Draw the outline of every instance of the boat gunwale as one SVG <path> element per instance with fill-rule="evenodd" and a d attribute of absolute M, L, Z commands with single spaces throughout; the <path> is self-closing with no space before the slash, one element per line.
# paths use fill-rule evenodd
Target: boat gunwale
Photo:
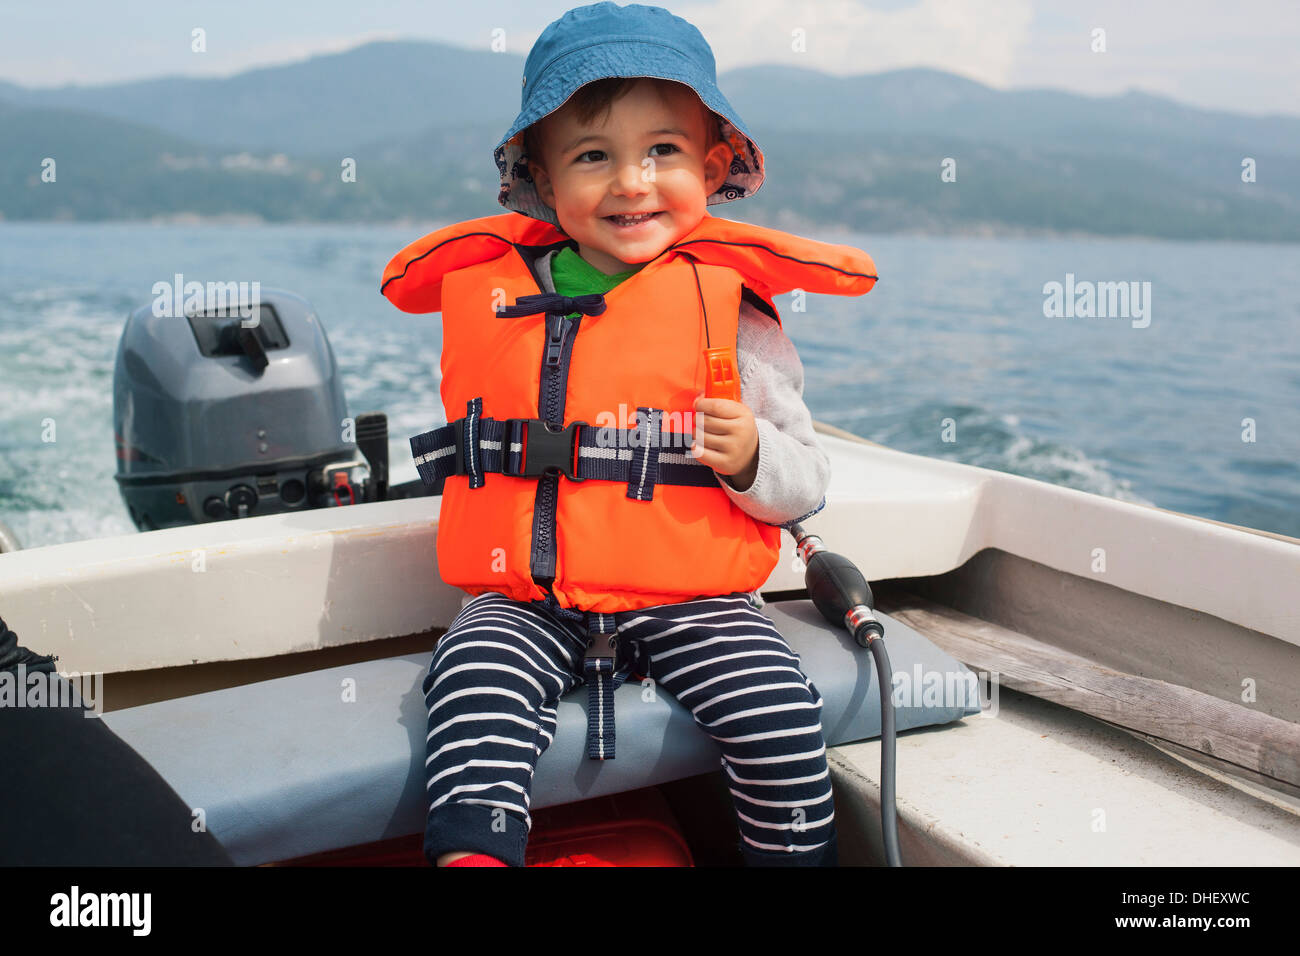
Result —
<path fill-rule="evenodd" d="M 1165 508 L 1144 502 L 1126 501 L 1125 503 L 1207 523 L 1234 530 L 1271 538 L 1290 544 L 1300 545 L 1300 539 L 1280 533 L 1225 522 L 1199 515 Z M 848 441 L 893 451 L 899 450 L 863 437 L 833 425 L 815 420 L 813 426 L 815 431 Z M 1098 494 L 1095 492 L 1086 492 L 1090 494 Z M 1003 474 L 1014 474 L 1008 471 Z"/>

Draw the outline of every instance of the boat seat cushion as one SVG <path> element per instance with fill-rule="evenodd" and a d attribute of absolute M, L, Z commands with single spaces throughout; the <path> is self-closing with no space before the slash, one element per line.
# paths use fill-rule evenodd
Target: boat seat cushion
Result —
<path fill-rule="evenodd" d="M 192 808 L 202 809 L 206 825 L 239 864 L 250 865 L 422 832 L 426 813 L 424 765 L 427 715 L 421 689 L 431 655 L 419 654 L 352 664 L 105 713 L 101 719 L 156 769 Z M 556 741 L 539 759 L 531 803 L 534 810 L 719 770 L 721 749 L 695 725 L 691 713 L 664 692 L 643 701 L 641 685 L 628 682 L 616 692 L 616 759 L 601 762 L 586 758 L 586 688 L 577 688 L 559 702 Z M 843 629 L 831 629 L 809 600 L 767 603 L 763 609 L 801 659 L 801 667 L 823 697 L 822 723 L 827 746 L 871 739 L 880 733 L 879 687 L 871 654 L 857 646 Z M 947 723 L 979 711 L 974 674 L 904 624 L 881 614 L 894 676 L 898 731 Z"/>

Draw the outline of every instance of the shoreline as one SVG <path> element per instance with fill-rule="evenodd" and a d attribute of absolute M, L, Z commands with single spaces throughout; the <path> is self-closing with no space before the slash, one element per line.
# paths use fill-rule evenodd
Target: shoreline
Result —
<path fill-rule="evenodd" d="M 909 238 L 988 239 L 996 240 L 1149 241 L 1184 243 L 1226 243 L 1289 247 L 1300 246 L 1300 240 L 1205 237 L 1172 237 L 1141 233 L 1103 233 L 1073 230 L 1054 230 L 985 222 L 958 225 L 948 229 L 917 229 L 855 230 L 838 223 L 824 223 L 802 219 L 796 214 L 783 213 L 769 219 L 722 217 L 829 241 L 855 236 L 889 236 Z M 253 214 L 217 214 L 177 213 L 169 215 L 130 219 L 0 219 L 0 230 L 13 226 L 129 226 L 184 227 L 294 228 L 309 227 L 385 230 L 393 229 L 433 231 L 453 221 L 401 218 L 385 220 L 335 220 L 303 219 L 270 221 Z"/>

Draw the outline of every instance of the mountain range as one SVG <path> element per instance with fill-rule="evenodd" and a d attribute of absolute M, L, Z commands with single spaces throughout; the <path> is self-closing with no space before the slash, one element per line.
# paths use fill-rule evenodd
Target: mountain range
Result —
<path fill-rule="evenodd" d="M 1172 238 L 1300 242 L 1300 118 L 1206 111 L 1142 92 L 1095 98 L 1057 90 L 1000 90 L 936 69 L 909 69 L 842 77 L 807 68 L 770 65 L 735 69 L 719 76 L 720 86 L 766 155 L 767 181 L 754 197 L 719 208 L 719 215 L 790 229 L 938 233 L 1139 235 Z M 0 217 L 9 220 L 79 220 L 231 217 L 267 221 L 451 221 L 501 212 L 491 151 L 518 113 L 523 56 L 421 41 L 382 41 L 292 64 L 255 69 L 227 78 L 166 77 L 118 84 L 35 89 L 0 81 Z M 342 181 L 343 160 L 355 160 L 356 182 Z M 41 179 L 46 157 L 56 161 L 54 182 Z M 946 159 L 956 171 L 955 182 L 940 180 Z M 1253 164 L 1255 182 L 1243 182 L 1243 163 Z"/>

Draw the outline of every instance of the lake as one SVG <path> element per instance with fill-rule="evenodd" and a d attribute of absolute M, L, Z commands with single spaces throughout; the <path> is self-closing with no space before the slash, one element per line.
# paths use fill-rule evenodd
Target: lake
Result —
<path fill-rule="evenodd" d="M 1010 239 L 811 235 L 858 246 L 874 256 L 881 281 L 862 299 L 810 296 L 800 312 L 786 295 L 777 299 L 784 327 L 805 363 L 805 400 L 815 418 L 900 450 L 960 461 L 1109 496 L 1300 537 L 1300 246 L 1130 239 Z M 0 515 L 27 548 L 135 532 L 116 487 L 112 411 L 112 364 L 126 314 L 153 301 L 152 285 L 181 273 L 187 281 L 251 281 L 299 293 L 315 306 L 340 364 L 351 414 L 379 409 L 389 415 L 394 483 L 415 478 L 408 438 L 443 422 L 437 378 L 441 338 L 438 317 L 401 314 L 378 293 L 382 270 L 394 252 L 433 227 L 309 225 L 257 226 L 54 223 L 0 223 Z"/>

